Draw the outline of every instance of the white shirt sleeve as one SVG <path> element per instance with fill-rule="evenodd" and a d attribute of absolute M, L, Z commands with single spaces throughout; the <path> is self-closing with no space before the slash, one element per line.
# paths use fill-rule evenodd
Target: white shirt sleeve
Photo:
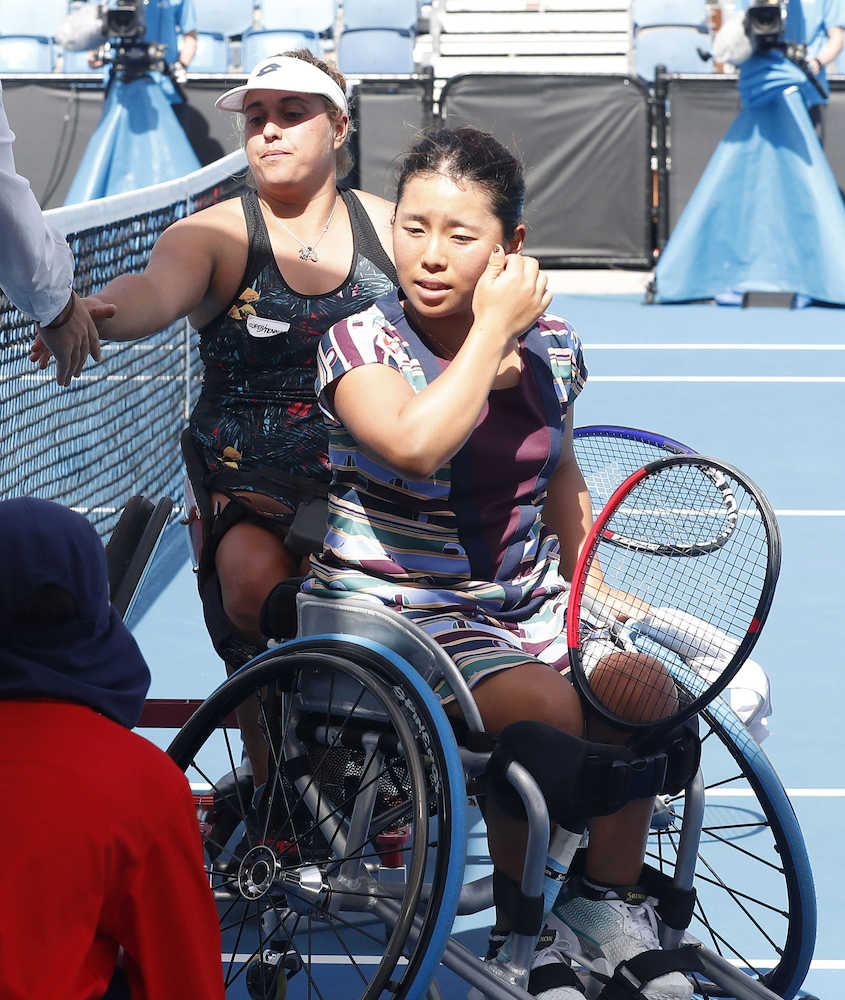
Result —
<path fill-rule="evenodd" d="M 2 88 L 0 84 L 0 234 L 0 286 L 14 305 L 22 312 L 45 324 L 54 319 L 66 304 L 71 294 L 74 264 L 72 254 L 63 236 L 47 223 L 27 180 L 16 173 L 13 151 L 14 134 L 9 125 L 3 103 Z"/>

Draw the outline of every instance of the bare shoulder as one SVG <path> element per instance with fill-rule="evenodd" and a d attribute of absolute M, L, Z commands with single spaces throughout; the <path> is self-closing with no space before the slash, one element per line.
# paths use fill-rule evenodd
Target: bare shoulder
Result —
<path fill-rule="evenodd" d="M 375 230 L 384 249 L 391 261 L 394 259 L 393 250 L 392 225 L 394 210 L 394 204 L 380 197 L 356 189 L 353 193 L 357 196 L 373 224 Z"/>
<path fill-rule="evenodd" d="M 233 198 L 205 208 L 171 224 L 158 241 L 157 250 L 165 249 L 170 252 L 195 254 L 199 257 L 216 258 L 219 252 L 239 254 L 240 248 L 246 246 L 248 238 L 243 212 L 239 198 Z"/>
<path fill-rule="evenodd" d="M 387 200 L 364 191 L 355 189 L 354 193 L 361 202 L 377 229 L 381 231 L 383 227 L 390 228 L 394 211 L 394 204 Z"/>
<path fill-rule="evenodd" d="M 219 232 L 234 233 L 240 230 L 246 233 L 246 226 L 240 198 L 231 198 L 208 207 L 178 220 L 169 227 L 168 231 L 176 230 L 181 232 L 200 233 Z"/>

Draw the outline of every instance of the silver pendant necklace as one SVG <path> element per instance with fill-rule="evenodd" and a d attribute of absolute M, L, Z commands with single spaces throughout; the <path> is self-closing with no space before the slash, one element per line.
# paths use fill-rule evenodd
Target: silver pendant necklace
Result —
<path fill-rule="evenodd" d="M 300 246 L 299 259 L 305 261 L 318 262 L 319 258 L 316 249 L 318 245 L 328 230 L 333 219 L 338 201 L 338 196 L 336 195 L 334 204 L 327 220 L 319 235 L 313 244 L 307 244 L 298 237 L 278 216 L 276 220 L 281 226 Z"/>

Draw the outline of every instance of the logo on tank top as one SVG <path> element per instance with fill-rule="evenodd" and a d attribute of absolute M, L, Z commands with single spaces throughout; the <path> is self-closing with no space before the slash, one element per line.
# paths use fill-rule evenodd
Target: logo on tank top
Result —
<path fill-rule="evenodd" d="M 250 335 L 257 338 L 270 338 L 286 332 L 290 329 L 290 323 L 284 321 L 276 320 L 261 317 L 250 314 L 246 316 L 247 322 L 247 330 Z"/>

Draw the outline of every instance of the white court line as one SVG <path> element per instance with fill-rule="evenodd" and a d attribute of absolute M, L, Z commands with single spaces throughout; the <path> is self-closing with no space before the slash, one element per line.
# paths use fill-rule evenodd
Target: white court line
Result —
<path fill-rule="evenodd" d="M 585 345 L 588 351 L 601 350 L 687 350 L 694 351 L 701 350 L 724 351 L 732 350 L 741 351 L 760 351 L 769 352 L 780 351 L 792 353 L 807 351 L 845 351 L 845 344 L 803 344 L 775 345 L 763 343 L 654 343 L 595 343 L 587 341 Z"/>
<path fill-rule="evenodd" d="M 845 798 L 845 788 L 785 788 L 786 795 L 791 798 Z M 715 787 L 711 789 L 706 789 L 706 797 L 745 798 L 756 798 L 756 794 L 749 788 L 721 788 Z"/>
<path fill-rule="evenodd" d="M 778 959 L 770 957 L 748 960 L 732 959 L 728 960 L 731 965 L 738 968 L 746 968 L 750 966 L 759 969 L 774 968 L 778 963 Z M 345 965 L 351 963 L 348 955 L 310 955 L 310 962 L 315 965 Z M 845 970 L 845 960 L 832 960 L 815 959 L 810 962 L 810 969 L 815 971 L 830 970 L 840 971 Z M 221 958 L 223 963 L 243 964 L 255 957 L 253 953 L 240 953 L 230 954 L 222 953 Z M 384 956 L 376 955 L 356 955 L 351 957 L 352 961 L 361 966 L 378 964 Z M 407 958 L 400 957 L 399 964 L 407 964 Z"/>
<path fill-rule="evenodd" d="M 616 376 L 611 375 L 607 376 L 595 375 L 590 377 L 591 382 L 601 382 L 678 383 L 772 383 L 776 384 L 793 383 L 845 383 L 845 376 L 786 376 L 782 375 L 770 376 L 687 376 L 678 375 Z"/>
<path fill-rule="evenodd" d="M 828 798 L 845 797 L 845 788 L 788 788 L 784 790 L 789 797 L 802 798 Z M 723 788 L 716 787 L 706 790 L 706 796 L 711 797 L 745 798 L 756 797 L 755 793 L 749 788 Z M 190 782 L 191 792 L 205 793 L 211 791 L 211 785 L 206 782 Z"/>
<path fill-rule="evenodd" d="M 776 509 L 775 512 L 777 517 L 841 517 L 845 516 L 845 510 L 829 509 L 809 509 L 805 510 L 797 509 Z"/>

